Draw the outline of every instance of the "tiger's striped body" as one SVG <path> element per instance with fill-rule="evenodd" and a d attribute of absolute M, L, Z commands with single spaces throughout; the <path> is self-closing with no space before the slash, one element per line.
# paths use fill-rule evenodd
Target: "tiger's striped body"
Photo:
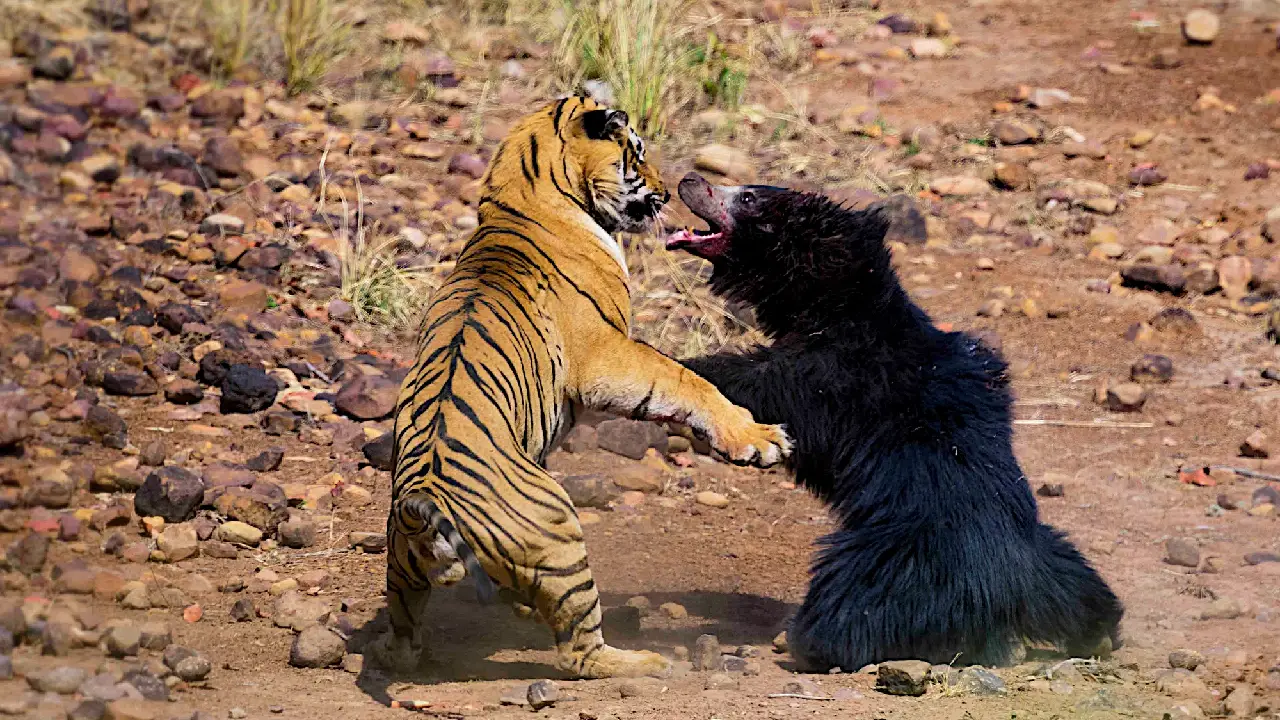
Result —
<path fill-rule="evenodd" d="M 498 149 L 484 180 L 478 227 L 425 314 L 418 361 L 404 381 L 396 413 L 392 512 L 388 520 L 388 606 L 392 626 L 381 647 L 382 658 L 396 665 L 415 664 L 422 645 L 416 632 L 431 586 L 456 583 L 466 570 L 486 595 L 495 580 L 509 600 L 532 609 L 554 632 L 560 668 L 583 677 L 660 674 L 669 664 L 658 654 L 619 650 L 603 643 L 598 593 L 587 562 L 581 525 L 566 493 L 541 465 L 572 421 L 572 403 L 688 422 L 734 460 L 773 463 L 788 449 L 780 427 L 758 425 L 706 383 L 652 349 L 629 339 L 630 304 L 621 250 L 609 232 L 645 229 L 668 196 L 658 175 L 644 163 L 643 143 L 626 125 L 625 114 L 573 97 L 544 108 L 517 125 Z"/>

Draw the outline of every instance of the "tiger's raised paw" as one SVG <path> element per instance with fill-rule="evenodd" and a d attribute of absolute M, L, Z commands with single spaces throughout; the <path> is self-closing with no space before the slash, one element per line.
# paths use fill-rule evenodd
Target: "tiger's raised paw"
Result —
<path fill-rule="evenodd" d="M 731 428 L 717 428 L 716 434 L 711 440 L 713 447 L 730 462 L 739 465 L 751 465 L 759 467 L 769 467 L 778 463 L 790 455 L 792 444 L 784 426 L 755 423 L 748 412 L 743 410 L 747 420 L 744 424 Z"/>
<path fill-rule="evenodd" d="M 634 651 L 624 650 L 610 646 L 604 646 L 594 653 L 580 673 L 583 678 L 629 677 L 667 677 L 671 670 L 671 662 L 660 654 L 648 651 Z"/>

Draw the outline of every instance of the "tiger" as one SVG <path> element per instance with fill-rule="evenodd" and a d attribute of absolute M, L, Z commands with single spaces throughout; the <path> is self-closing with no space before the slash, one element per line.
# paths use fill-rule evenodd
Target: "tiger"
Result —
<path fill-rule="evenodd" d="M 559 670 L 581 678 L 663 675 L 671 663 L 657 652 L 620 650 L 603 642 L 600 598 L 588 564 L 582 527 L 567 493 L 544 468 L 546 457 L 573 425 L 576 406 L 644 419 L 683 423 L 701 435 L 730 462 L 770 466 L 789 455 L 791 444 L 784 427 L 755 423 L 750 412 L 732 404 L 710 384 L 651 347 L 630 338 L 631 311 L 626 260 L 615 234 L 649 231 L 670 196 L 626 113 L 584 97 L 568 97 L 549 104 L 518 122 L 498 146 L 481 181 L 477 226 L 423 314 L 417 359 L 403 380 L 394 415 L 392 503 L 387 523 L 388 544 L 386 590 L 389 625 L 373 649 L 374 658 L 393 668 L 415 668 L 423 656 L 420 619 L 433 586 L 451 585 L 470 575 L 483 602 L 499 597 L 551 627 Z"/>

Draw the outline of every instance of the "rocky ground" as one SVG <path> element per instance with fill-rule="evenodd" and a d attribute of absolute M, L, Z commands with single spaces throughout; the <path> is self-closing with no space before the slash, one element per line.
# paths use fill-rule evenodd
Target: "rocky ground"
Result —
<path fill-rule="evenodd" d="M 446 270 L 475 221 L 476 179 L 508 123 L 551 95 L 543 71 L 548 50 L 501 27 L 463 27 L 446 43 L 407 15 L 367 13 L 360 30 L 401 55 L 390 70 L 354 59 L 331 72 L 330 89 L 296 99 L 254 74 L 215 86 L 196 59 L 202 43 L 146 2 L 96 3 L 81 23 L 31 23 L 0 42 L 0 465 L 0 714 L 32 718 L 129 719 L 425 715 L 577 718 L 756 717 L 975 718 L 1280 716 L 1280 351 L 1266 336 L 1280 277 L 1280 61 L 1276 3 L 1256 0 L 1195 12 L 1187 2 L 882 2 L 879 8 L 775 1 L 719 5 L 718 32 L 733 47 L 759 48 L 744 106 L 679 113 L 659 151 L 669 181 L 695 166 L 707 173 L 819 189 L 857 204 L 899 192 L 893 238 L 902 280 L 939 323 L 979 333 L 1011 359 L 1017 396 L 1017 448 L 1047 520 L 1065 529 L 1126 601 L 1125 647 L 1106 660 L 1031 655 L 1019 667 L 951 669 L 904 662 L 822 676 L 795 674 L 779 631 L 803 592 L 810 545 L 830 521 L 782 472 L 735 469 L 709 457 L 677 429 L 595 417 L 549 461 L 580 507 L 613 643 L 661 651 L 679 662 L 669 680 L 573 682 L 554 673 L 546 630 L 473 602 L 467 586 L 432 598 L 433 655 L 414 676 L 389 677 L 363 664 L 360 649 L 382 626 L 388 414 L 414 348 L 389 313 L 345 293 L 342 271 L 360 227 L 375 226 L 425 284 Z M 639 334 L 676 355 L 752 338 L 748 318 L 718 308 L 697 285 L 699 265 L 644 237 L 630 241 Z M 366 99 L 372 81 L 432 87 L 411 103 Z"/>

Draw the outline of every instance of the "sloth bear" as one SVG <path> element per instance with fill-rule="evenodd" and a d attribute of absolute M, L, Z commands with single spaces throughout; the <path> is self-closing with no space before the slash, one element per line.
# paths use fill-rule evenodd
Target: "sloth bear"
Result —
<path fill-rule="evenodd" d="M 1011 398 L 1004 359 L 969 335 L 939 330 L 898 283 L 884 239 L 889 223 L 883 208 L 854 212 L 818 195 L 765 186 L 720 187 L 691 172 L 679 185 L 679 196 L 710 230 L 680 230 L 666 244 L 712 262 L 711 289 L 719 296 L 751 305 L 772 345 L 682 361 L 763 423 L 785 423 L 796 447 L 789 463 L 798 482 L 831 506 L 839 528 L 819 541 L 809 589 L 787 635 L 793 656 L 809 669 L 854 671 L 867 664 L 896 659 L 923 659 L 935 663 L 1002 665 L 1016 661 L 1025 644 L 1050 644 L 1077 657 L 1118 648 L 1122 604 L 1064 534 L 1039 521 L 1036 503 L 1012 449 Z"/>

